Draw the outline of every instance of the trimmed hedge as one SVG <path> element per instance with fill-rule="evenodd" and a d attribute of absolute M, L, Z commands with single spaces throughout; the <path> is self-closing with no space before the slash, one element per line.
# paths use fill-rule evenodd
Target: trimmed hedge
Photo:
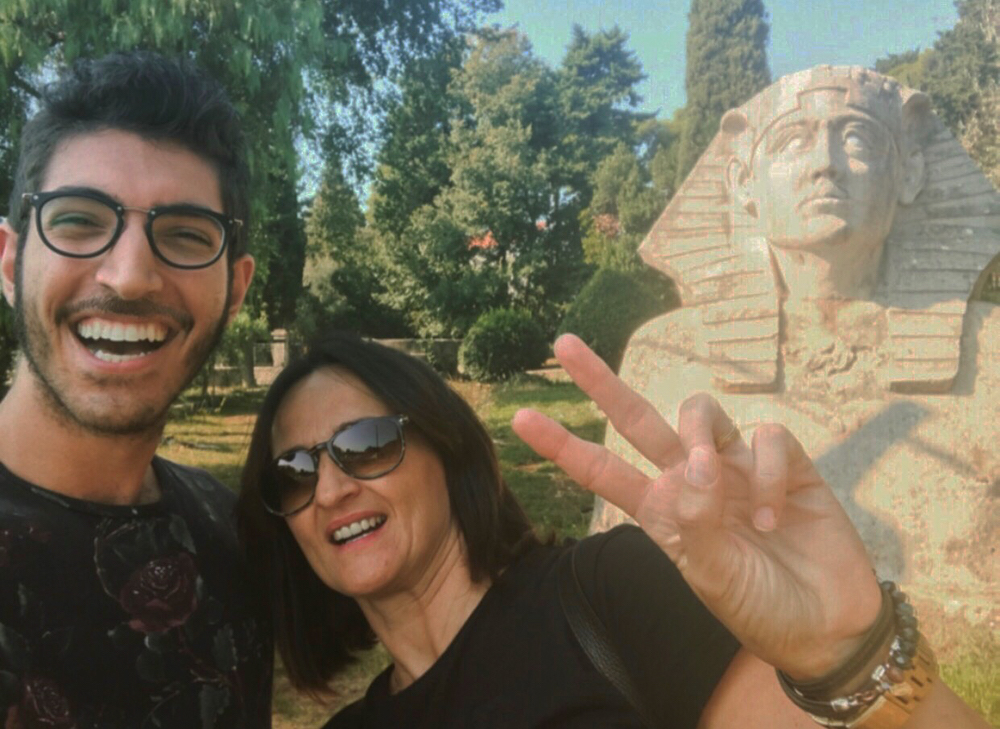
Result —
<path fill-rule="evenodd" d="M 572 333 L 580 337 L 613 369 L 617 371 L 630 336 L 643 323 L 678 306 L 680 302 L 673 280 L 652 269 L 630 271 L 602 268 L 596 271 L 571 304 L 559 327 L 559 334 Z"/>
<path fill-rule="evenodd" d="M 549 355 L 549 342 L 544 330 L 527 311 L 516 309 L 496 309 L 484 313 L 468 331 L 459 350 L 459 369 L 466 375 L 477 381 L 493 381 L 506 379 L 514 375 L 542 365 Z"/>

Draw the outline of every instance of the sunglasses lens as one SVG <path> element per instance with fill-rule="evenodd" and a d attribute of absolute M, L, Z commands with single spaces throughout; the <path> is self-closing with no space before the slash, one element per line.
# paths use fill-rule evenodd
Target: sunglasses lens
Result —
<path fill-rule="evenodd" d="M 263 493 L 265 504 L 273 511 L 283 514 L 288 514 L 306 505 L 312 497 L 317 478 L 316 465 L 311 455 L 305 450 L 295 450 L 280 457 L 274 461 L 274 476 Z"/>
<path fill-rule="evenodd" d="M 355 477 L 362 478 L 374 478 L 386 474 L 398 465 L 402 458 L 403 444 L 401 428 L 393 418 L 373 418 L 360 421 L 337 434 L 330 445 L 335 458 L 346 472 Z"/>

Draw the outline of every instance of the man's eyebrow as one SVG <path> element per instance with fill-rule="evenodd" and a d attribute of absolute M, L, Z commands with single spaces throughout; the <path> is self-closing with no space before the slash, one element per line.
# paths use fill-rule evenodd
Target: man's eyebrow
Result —
<path fill-rule="evenodd" d="M 74 185 L 64 185 L 56 188 L 52 191 L 69 194 L 94 194 L 123 205 L 123 203 L 115 197 L 104 190 L 88 186 Z"/>
<path fill-rule="evenodd" d="M 69 194 L 89 194 L 96 195 L 123 207 L 129 207 L 133 208 L 138 206 L 129 206 L 117 197 L 100 188 L 91 187 L 84 185 L 62 185 L 52 191 Z M 153 208 L 180 206 L 192 207 L 206 210 L 213 211 L 213 207 L 202 202 L 186 199 L 167 202 L 158 202 L 154 204 Z"/>

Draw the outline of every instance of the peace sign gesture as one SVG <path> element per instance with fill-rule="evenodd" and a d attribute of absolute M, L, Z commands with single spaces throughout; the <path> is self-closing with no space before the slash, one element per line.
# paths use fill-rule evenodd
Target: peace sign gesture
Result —
<path fill-rule="evenodd" d="M 794 436 L 780 424 L 758 427 L 749 446 L 715 399 L 699 394 L 681 404 L 676 430 L 646 400 L 628 387 L 580 339 L 568 334 L 555 342 L 555 354 L 567 372 L 608 417 L 613 427 L 661 472 L 652 479 L 602 446 L 579 439 L 542 414 L 531 410 L 518 411 L 513 420 L 514 431 L 536 452 L 560 466 L 571 478 L 629 514 L 674 562 L 697 595 L 749 650 L 770 664 L 800 679 L 821 676 L 851 655 L 878 614 L 882 597 L 863 543 L 840 504 Z"/>

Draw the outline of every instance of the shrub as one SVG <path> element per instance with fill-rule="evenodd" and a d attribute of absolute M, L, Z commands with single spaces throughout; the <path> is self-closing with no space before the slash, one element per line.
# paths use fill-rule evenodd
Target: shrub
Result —
<path fill-rule="evenodd" d="M 559 328 L 559 334 L 570 332 L 577 335 L 617 372 L 629 337 L 643 323 L 678 306 L 680 302 L 675 286 L 669 278 L 652 269 L 624 270 L 601 268 L 596 271 L 571 304 Z"/>
<path fill-rule="evenodd" d="M 467 333 L 459 350 L 459 369 L 474 380 L 489 381 L 501 380 L 541 365 L 549 355 L 548 337 L 529 312 L 518 309 L 495 309 L 481 315 Z"/>

